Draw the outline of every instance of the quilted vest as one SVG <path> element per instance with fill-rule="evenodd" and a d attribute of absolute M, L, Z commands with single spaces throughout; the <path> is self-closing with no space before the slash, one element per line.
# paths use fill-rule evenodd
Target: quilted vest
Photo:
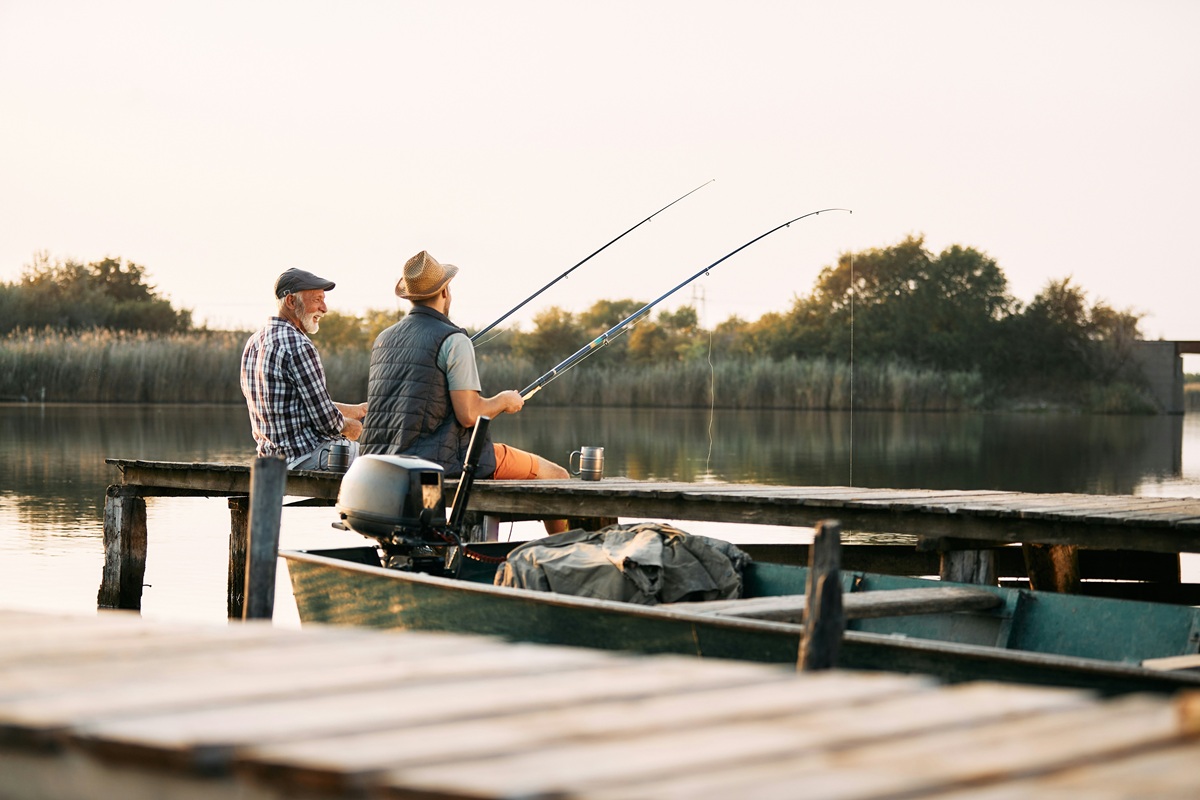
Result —
<path fill-rule="evenodd" d="M 443 467 L 446 478 L 461 477 L 473 428 L 466 428 L 459 423 L 453 411 L 446 375 L 437 366 L 437 354 L 442 344 L 451 334 L 464 331 L 439 312 L 423 306 L 414 306 L 411 313 L 381 333 L 374 343 L 370 361 L 368 388 L 368 410 L 360 443 L 362 454 L 406 455 L 426 459 Z M 478 479 L 489 479 L 495 471 L 495 457 L 489 434 L 475 474 Z"/>

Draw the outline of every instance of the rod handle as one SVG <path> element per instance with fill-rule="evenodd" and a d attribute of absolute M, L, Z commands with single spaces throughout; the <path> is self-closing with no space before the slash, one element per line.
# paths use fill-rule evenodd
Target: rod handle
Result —
<path fill-rule="evenodd" d="M 463 469 L 453 503 L 451 515 L 448 525 L 450 530 L 457 533 L 463 517 L 466 513 L 469 496 L 483 448 L 487 441 L 487 432 L 491 419 L 486 416 L 480 416 L 476 421 L 468 448 Z"/>

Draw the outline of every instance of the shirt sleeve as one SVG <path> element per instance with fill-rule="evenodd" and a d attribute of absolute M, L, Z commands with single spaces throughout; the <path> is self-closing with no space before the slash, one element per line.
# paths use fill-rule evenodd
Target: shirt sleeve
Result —
<path fill-rule="evenodd" d="M 297 373 L 297 388 L 301 402 L 318 432 L 332 437 L 339 435 L 345 423 L 344 417 L 333 403 L 329 395 L 325 375 L 321 361 L 315 347 L 305 338 L 295 350 L 293 363 Z"/>
<path fill-rule="evenodd" d="M 473 344 L 465 334 L 453 333 L 444 341 L 439 351 L 437 363 L 447 376 L 448 387 L 449 391 L 464 390 L 482 391 Z"/>

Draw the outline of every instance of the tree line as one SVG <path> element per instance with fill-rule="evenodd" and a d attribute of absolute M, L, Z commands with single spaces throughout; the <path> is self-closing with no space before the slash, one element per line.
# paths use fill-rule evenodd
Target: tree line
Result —
<path fill-rule="evenodd" d="M 692 305 L 648 315 L 606 346 L 603 361 L 608 368 L 686 365 L 705 360 L 781 361 L 821 359 L 834 363 L 899 364 L 921 370 L 980 373 L 991 393 L 1070 397 L 1086 384 L 1127 385 L 1134 391 L 1141 379 L 1132 362 L 1133 343 L 1140 339 L 1140 315 L 1094 300 L 1070 277 L 1049 279 L 1032 302 L 1023 303 L 1010 294 L 1006 277 L 996 261 L 977 249 L 956 244 L 934 255 L 921 236 L 910 236 L 891 246 L 840 255 L 834 265 L 822 268 L 810 292 L 793 296 L 790 307 L 750 321 L 734 316 L 706 330 Z M 146 268 L 114 257 L 87 264 L 51 260 L 42 253 L 15 284 L 0 284 L 0 334 L 16 329 L 70 331 L 101 329 L 183 334 L 194 329 L 190 310 L 175 309 L 148 284 Z M 538 312 L 527 330 L 517 326 L 490 331 L 476 347 L 482 364 L 519 361 L 547 369 L 645 305 L 645 299 L 601 299 L 579 313 L 553 305 Z M 316 338 L 323 352 L 369 349 L 377 334 L 404 314 L 394 310 L 371 310 L 360 316 L 329 311 Z"/>

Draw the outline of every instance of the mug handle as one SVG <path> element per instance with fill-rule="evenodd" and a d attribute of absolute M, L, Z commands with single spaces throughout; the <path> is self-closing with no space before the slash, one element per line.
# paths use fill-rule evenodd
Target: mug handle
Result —
<path fill-rule="evenodd" d="M 318 454 L 318 470 L 324 470 L 328 469 L 328 460 L 330 453 L 330 449 L 326 448 L 322 448 Z M 322 463 L 323 459 L 325 463 Z"/>
<path fill-rule="evenodd" d="M 582 455 L 580 450 L 575 450 L 570 453 L 568 460 L 568 470 L 570 474 L 579 476 L 581 468 L 575 468 L 573 464 L 573 460 L 576 455 L 580 456 L 580 463 L 582 460 Z"/>

